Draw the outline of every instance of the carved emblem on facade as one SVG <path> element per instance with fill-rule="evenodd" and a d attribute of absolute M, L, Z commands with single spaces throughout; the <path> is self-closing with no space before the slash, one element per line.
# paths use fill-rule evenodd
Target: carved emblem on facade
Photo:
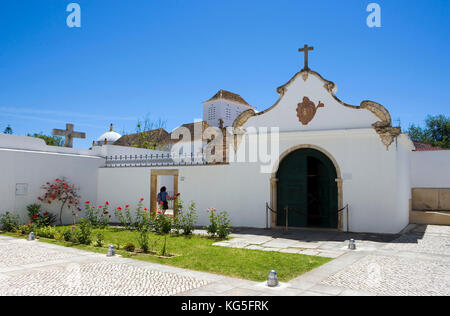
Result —
<path fill-rule="evenodd" d="M 316 108 L 314 103 L 307 97 L 303 97 L 303 102 L 298 104 L 297 111 L 297 115 L 299 119 L 299 120 L 303 125 L 307 125 L 314 117 L 318 108 L 323 107 L 324 107 L 324 104 L 319 101 L 319 103 Z"/>

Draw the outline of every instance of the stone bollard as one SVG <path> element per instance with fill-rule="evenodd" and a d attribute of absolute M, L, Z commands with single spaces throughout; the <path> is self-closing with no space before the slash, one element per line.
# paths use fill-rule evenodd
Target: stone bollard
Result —
<path fill-rule="evenodd" d="M 34 232 L 30 232 L 27 240 L 30 241 L 34 241 L 35 240 L 35 236 Z"/>
<path fill-rule="evenodd" d="M 348 249 L 352 250 L 356 250 L 356 244 L 354 239 L 350 239 Z"/>
<path fill-rule="evenodd" d="M 274 287 L 278 286 L 279 282 L 278 283 L 277 272 L 275 270 L 271 270 L 269 273 L 268 277 L 267 286 L 270 287 Z"/>
<path fill-rule="evenodd" d="M 113 245 L 110 245 L 108 249 L 107 256 L 107 257 L 111 257 L 115 256 L 115 252 L 114 247 Z"/>

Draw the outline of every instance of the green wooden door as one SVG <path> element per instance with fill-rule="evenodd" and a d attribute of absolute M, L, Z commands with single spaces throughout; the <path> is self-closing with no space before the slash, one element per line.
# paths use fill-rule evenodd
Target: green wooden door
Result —
<path fill-rule="evenodd" d="M 300 149 L 287 156 L 280 164 L 277 175 L 278 181 L 277 196 L 278 206 L 278 210 L 283 210 L 287 206 L 292 209 L 297 210 L 289 212 L 288 225 L 294 227 L 308 227 L 337 228 L 337 196 L 336 171 L 334 166 L 330 159 L 322 153 L 316 150 L 310 149 Z M 285 226 L 285 215 L 282 213 L 277 215 L 277 225 L 281 226 Z"/>
<path fill-rule="evenodd" d="M 307 203 L 307 156 L 301 151 L 297 151 L 287 156 L 281 163 L 277 176 L 278 180 L 277 197 L 278 205 L 277 224 L 280 226 L 286 226 L 286 217 L 284 211 L 286 206 L 300 210 L 306 211 Z M 296 227 L 303 227 L 307 226 L 307 218 L 298 214 L 299 213 L 289 212 L 288 222 L 289 226 Z"/>

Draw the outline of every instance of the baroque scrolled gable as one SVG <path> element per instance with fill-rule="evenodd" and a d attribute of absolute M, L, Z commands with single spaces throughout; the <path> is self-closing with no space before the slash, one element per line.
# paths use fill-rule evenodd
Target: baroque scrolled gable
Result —
<path fill-rule="evenodd" d="M 372 124 L 372 126 L 379 135 L 382 142 L 387 148 L 394 142 L 395 138 L 401 134 L 401 127 L 392 127 L 392 120 L 389 111 L 382 105 L 376 102 L 367 100 L 362 101 L 359 106 L 347 104 L 339 99 L 336 95 L 337 88 L 334 82 L 325 79 L 318 73 L 309 69 L 305 69 L 295 74 L 285 85 L 277 88 L 277 92 L 281 95 L 274 105 L 263 111 L 258 113 L 251 109 L 242 112 L 236 119 L 233 124 L 233 128 L 236 133 L 240 134 L 243 132 L 242 128 L 244 125 L 251 117 L 263 115 L 277 107 L 287 91 L 290 85 L 299 77 L 305 82 L 309 79 L 310 76 L 314 76 L 323 82 L 323 87 L 331 96 L 335 101 L 344 106 L 356 110 L 367 110 L 376 116 L 380 120 Z"/>

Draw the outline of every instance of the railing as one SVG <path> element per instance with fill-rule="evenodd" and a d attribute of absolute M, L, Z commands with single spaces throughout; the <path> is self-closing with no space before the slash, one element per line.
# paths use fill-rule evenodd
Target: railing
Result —
<path fill-rule="evenodd" d="M 266 202 L 266 229 L 270 228 L 269 227 L 269 212 L 271 212 L 277 215 L 279 214 L 283 214 L 284 212 L 285 218 L 285 228 L 286 232 L 287 232 L 289 228 L 288 221 L 288 216 L 289 212 L 292 212 L 304 217 L 320 218 L 324 218 L 341 214 L 345 209 L 346 213 L 347 231 L 348 233 L 349 231 L 349 206 L 348 204 L 339 210 L 335 211 L 333 211 L 325 215 L 317 214 L 319 215 L 309 214 L 304 212 L 287 206 L 281 211 L 277 210 L 274 210 L 270 207 L 268 202 Z"/>
<path fill-rule="evenodd" d="M 106 167 L 110 168 L 127 167 L 143 167 L 166 166 L 173 166 L 196 165 L 206 165 L 207 163 L 203 155 L 185 154 L 178 155 L 174 155 L 170 153 L 165 154 L 136 155 L 122 155 L 106 156 Z"/>

